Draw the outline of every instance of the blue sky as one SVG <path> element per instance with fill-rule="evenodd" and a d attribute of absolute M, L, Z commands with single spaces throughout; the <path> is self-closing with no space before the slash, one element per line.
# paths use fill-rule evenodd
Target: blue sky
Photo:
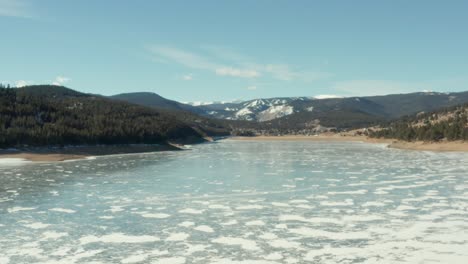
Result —
<path fill-rule="evenodd" d="M 155 92 L 165 97 L 182 101 L 203 101 L 245 99 L 264 97 L 334 95 L 346 96 L 403 93 L 426 90 L 441 91 L 468 91 L 468 1 L 288 1 L 225 1 L 79 0 L 0 0 L 0 30 L 2 37 L 0 48 L 0 82 L 20 85 L 46 83 L 62 84 L 79 91 L 109 95 L 126 92 L 146 91 Z"/>

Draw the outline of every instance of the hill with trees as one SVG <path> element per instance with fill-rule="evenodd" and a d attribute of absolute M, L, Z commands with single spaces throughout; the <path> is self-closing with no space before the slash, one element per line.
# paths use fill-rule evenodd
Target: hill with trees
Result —
<path fill-rule="evenodd" d="M 228 134 L 227 130 L 216 124 L 211 127 L 205 125 L 204 120 L 198 120 L 190 116 L 186 116 L 178 112 L 164 111 L 106 98 L 105 97 L 81 93 L 61 86 L 45 85 L 37 85 L 17 88 L 0 87 L 0 147 L 4 148 L 13 147 L 36 146 L 90 145 L 111 144 L 160 144 L 170 141 L 180 142 L 195 141 L 202 141 L 204 136 L 210 135 L 213 131 L 220 134 Z"/>
<path fill-rule="evenodd" d="M 191 105 L 181 103 L 173 100 L 167 99 L 155 93 L 149 92 L 135 92 L 133 93 L 125 93 L 109 96 L 109 98 L 117 100 L 125 101 L 131 103 L 138 104 L 144 106 L 161 109 L 172 110 L 185 111 L 189 111 L 198 114 L 202 114 L 203 110 L 198 108 Z"/>
<path fill-rule="evenodd" d="M 449 140 L 447 141 L 461 140 L 468 141 L 468 104 L 461 105 L 447 108 L 427 113 L 420 113 L 416 115 L 407 116 L 392 122 L 382 125 L 381 128 L 369 130 L 369 137 L 386 138 L 392 138 L 407 141 L 434 141 Z"/>
<path fill-rule="evenodd" d="M 217 119 L 205 114 L 198 114 L 201 108 L 169 100 L 153 93 L 137 93 L 123 94 L 111 97 L 81 93 L 62 86 L 46 85 L 27 86 L 20 88 L 9 88 L 0 85 L 0 148 L 31 146 L 96 145 L 105 144 L 158 144 L 170 141 L 186 142 L 191 141 L 201 141 L 206 136 L 255 135 L 315 134 L 327 131 L 338 131 L 366 127 L 376 127 L 380 124 L 380 128 L 369 130 L 370 136 L 377 137 L 395 138 L 405 140 L 423 140 L 430 141 L 446 139 L 451 140 L 467 139 L 467 105 L 450 106 L 455 103 L 468 101 L 468 92 L 447 94 L 435 93 L 417 93 L 411 94 L 353 98 L 311 99 L 303 98 L 263 99 L 241 104 L 253 114 L 254 110 L 273 112 L 267 109 L 294 111 L 273 119 L 269 116 L 263 115 L 267 120 L 262 122 L 250 120 Z M 445 107 L 437 112 L 426 111 L 396 119 L 400 115 L 420 109 L 434 109 Z M 225 112 L 236 105 L 232 103 L 227 107 L 220 104 L 215 106 Z"/>

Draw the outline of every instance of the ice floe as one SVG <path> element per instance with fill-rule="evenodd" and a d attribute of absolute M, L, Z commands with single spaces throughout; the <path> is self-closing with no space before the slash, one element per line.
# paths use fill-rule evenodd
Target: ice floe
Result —
<path fill-rule="evenodd" d="M 112 233 L 114 234 L 110 234 L 101 236 L 93 236 L 95 235 L 81 237 L 79 240 L 82 245 L 93 243 L 129 243 L 131 244 L 136 243 L 148 243 L 157 241 L 161 240 L 158 237 L 146 235 L 136 236 L 130 235 L 126 235 L 122 233 Z"/>
<path fill-rule="evenodd" d="M 201 226 L 194 227 L 194 231 L 195 230 L 207 233 L 212 233 L 214 232 L 213 228 L 209 227 L 211 226 L 203 225 L 199 225 Z"/>
<path fill-rule="evenodd" d="M 217 243 L 227 245 L 234 246 L 238 246 L 245 250 L 255 250 L 253 251 L 260 250 L 260 249 L 255 241 L 242 238 L 234 237 L 222 237 L 211 240 L 213 243 Z"/>
<path fill-rule="evenodd" d="M 181 210 L 180 209 L 179 213 L 190 214 L 201 214 L 205 211 L 203 210 L 199 210 L 191 208 L 186 208 Z"/>
<path fill-rule="evenodd" d="M 76 213 L 76 211 L 71 209 L 59 208 L 51 208 L 53 209 L 49 209 L 49 211 L 58 212 L 65 213 L 69 214 Z"/>
<path fill-rule="evenodd" d="M 160 219 L 164 219 L 170 217 L 170 215 L 169 214 L 161 213 L 141 213 L 140 215 L 145 218 L 151 218 Z"/>
<path fill-rule="evenodd" d="M 166 241 L 183 241 L 187 240 L 190 236 L 188 233 L 180 232 L 179 233 L 175 233 L 168 235 L 170 236 L 166 238 Z"/>

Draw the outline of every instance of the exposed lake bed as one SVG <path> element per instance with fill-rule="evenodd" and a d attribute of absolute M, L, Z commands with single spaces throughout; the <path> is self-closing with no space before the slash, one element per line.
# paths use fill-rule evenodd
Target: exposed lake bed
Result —
<path fill-rule="evenodd" d="M 411 263 L 420 262 L 463 263 L 467 260 L 468 228 L 468 154 L 406 151 L 387 148 L 383 145 L 354 142 L 283 142 L 223 141 L 193 146 L 191 151 L 178 151 L 98 157 L 94 159 L 54 163 L 25 163 L 0 167 L 0 263 L 305 263 Z"/>

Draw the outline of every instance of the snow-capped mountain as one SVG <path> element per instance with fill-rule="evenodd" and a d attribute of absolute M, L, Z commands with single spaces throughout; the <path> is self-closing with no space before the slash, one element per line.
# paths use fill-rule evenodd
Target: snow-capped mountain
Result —
<path fill-rule="evenodd" d="M 218 118 L 233 120 L 262 121 L 266 121 L 282 117 L 293 114 L 295 111 L 293 104 L 294 101 L 300 101 L 311 100 L 305 97 L 296 97 L 292 98 L 281 98 L 259 99 L 251 100 L 242 102 L 218 103 L 219 104 L 203 105 L 202 107 L 208 115 Z"/>
<path fill-rule="evenodd" d="M 343 97 L 332 95 L 322 95 L 311 97 L 294 97 L 280 98 L 258 99 L 241 102 L 235 102 L 208 104 L 197 107 L 207 116 L 221 119 L 236 120 L 258 121 L 263 122 L 277 119 L 286 120 L 295 120 L 298 122 L 310 122 L 316 119 L 324 120 L 329 119 L 333 116 L 339 119 L 351 114 L 355 115 L 355 120 L 382 118 L 386 119 L 397 118 L 403 115 L 411 114 L 422 111 L 429 111 L 444 106 L 448 106 L 463 103 L 468 99 L 468 93 L 453 93 L 449 94 L 429 92 L 422 93 L 400 94 L 381 96 L 359 97 Z"/>
<path fill-rule="evenodd" d="M 217 119 L 259 121 L 259 125 L 281 127 L 285 129 L 297 127 L 307 127 L 319 125 L 329 127 L 352 127 L 363 126 L 382 121 L 394 119 L 406 115 L 434 110 L 468 102 L 468 92 L 452 93 L 420 92 L 418 93 L 363 97 L 339 97 L 332 95 L 325 95 L 310 97 L 295 97 L 279 98 L 257 99 L 245 101 L 239 101 L 185 104 L 163 98 L 156 94 L 150 93 L 135 93 L 116 95 L 111 98 L 165 110 L 186 111 L 205 117 L 212 117 Z M 230 125 L 237 126 L 240 124 L 235 122 Z"/>

